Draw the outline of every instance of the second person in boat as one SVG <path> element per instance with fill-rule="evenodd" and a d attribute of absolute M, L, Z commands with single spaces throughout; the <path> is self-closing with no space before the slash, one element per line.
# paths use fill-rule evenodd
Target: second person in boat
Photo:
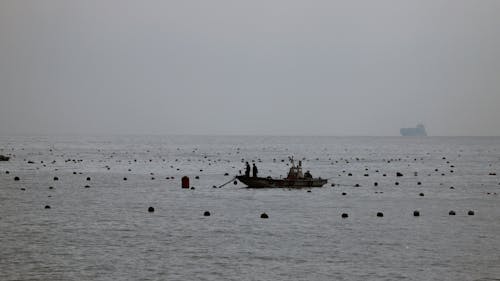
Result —
<path fill-rule="evenodd" d="M 257 165 L 256 167 L 255 163 L 253 163 L 253 167 L 252 171 L 253 173 L 253 177 L 257 177 L 258 172 Z"/>

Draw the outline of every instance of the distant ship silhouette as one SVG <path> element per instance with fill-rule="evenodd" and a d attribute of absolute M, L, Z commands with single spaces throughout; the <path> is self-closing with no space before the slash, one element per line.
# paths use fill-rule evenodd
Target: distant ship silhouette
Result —
<path fill-rule="evenodd" d="M 403 136 L 427 136 L 427 134 L 425 128 L 423 124 L 418 124 L 416 127 L 412 128 L 401 128 L 400 130 L 400 134 Z"/>

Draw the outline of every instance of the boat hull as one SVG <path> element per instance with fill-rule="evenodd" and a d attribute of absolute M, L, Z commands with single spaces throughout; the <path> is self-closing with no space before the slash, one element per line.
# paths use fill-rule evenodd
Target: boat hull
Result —
<path fill-rule="evenodd" d="M 296 188 L 317 187 L 321 187 L 327 183 L 327 179 L 316 178 L 312 178 L 308 179 L 304 178 L 298 179 L 290 179 L 286 178 L 282 179 L 274 179 L 269 177 L 265 178 L 261 177 L 257 177 L 237 176 L 236 178 L 245 185 L 249 188 Z"/>

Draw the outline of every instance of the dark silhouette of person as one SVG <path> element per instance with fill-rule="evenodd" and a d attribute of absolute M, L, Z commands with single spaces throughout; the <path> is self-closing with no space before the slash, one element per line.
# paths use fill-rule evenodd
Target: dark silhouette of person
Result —
<path fill-rule="evenodd" d="M 250 163 L 246 162 L 246 166 L 245 175 L 246 177 L 250 177 L 250 169 L 251 169 L 249 164 Z"/>
<path fill-rule="evenodd" d="M 313 178 L 311 173 L 309 172 L 311 171 L 306 171 L 305 175 L 304 173 L 304 178 L 309 178 L 307 179 Z"/>
<path fill-rule="evenodd" d="M 257 165 L 256 167 L 255 163 L 253 163 L 253 177 L 257 177 L 258 172 Z"/>

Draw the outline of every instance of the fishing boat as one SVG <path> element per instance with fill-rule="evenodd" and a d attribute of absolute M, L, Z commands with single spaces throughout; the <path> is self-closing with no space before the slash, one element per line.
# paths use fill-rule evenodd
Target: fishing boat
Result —
<path fill-rule="evenodd" d="M 237 179 L 244 184 L 249 188 L 293 188 L 316 187 L 321 187 L 327 183 L 327 179 L 323 179 L 320 177 L 314 179 L 308 170 L 305 174 L 302 171 L 302 163 L 300 160 L 298 165 L 295 165 L 293 158 L 290 158 L 291 164 L 287 177 L 278 179 L 270 177 L 252 177 L 244 175 L 236 176 Z"/>

